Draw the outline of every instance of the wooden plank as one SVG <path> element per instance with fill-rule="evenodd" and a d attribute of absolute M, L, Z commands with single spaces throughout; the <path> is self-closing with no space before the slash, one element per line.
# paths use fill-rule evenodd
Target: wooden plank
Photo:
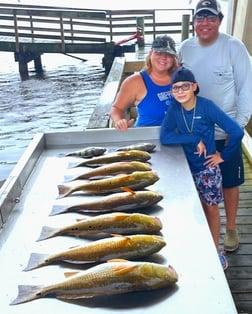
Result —
<path fill-rule="evenodd" d="M 88 129 L 99 128 L 106 128 L 109 126 L 110 110 L 112 104 L 116 96 L 122 77 L 124 69 L 125 61 L 125 57 L 115 57 L 112 66 L 106 81 L 101 95 L 93 112 L 87 126 Z"/>
<path fill-rule="evenodd" d="M 251 177 L 252 169 L 252 165 L 248 158 L 248 154 L 245 151 L 247 140 L 250 141 L 246 134 L 243 143 L 245 174 L 246 179 L 244 184 L 240 186 L 240 198 L 237 216 L 237 227 L 239 231 L 240 245 L 237 251 L 231 253 L 227 253 L 227 258 L 229 263 L 229 267 L 226 272 L 226 277 L 234 299 L 237 309 L 239 313 L 252 313 L 252 239 L 252 180 L 246 178 Z M 223 204 L 220 205 L 221 220 L 221 237 L 220 244 L 222 245 L 225 232 L 225 225 L 226 219 Z"/>
<path fill-rule="evenodd" d="M 42 7 L 38 9 L 28 8 L 22 8 L 4 7 L 0 6 L 0 14 L 13 15 L 14 13 L 18 15 L 36 16 L 55 17 L 77 18 L 97 19 L 101 20 L 105 20 L 106 18 L 106 11 L 86 10 L 77 9 L 67 10 L 62 9 L 58 8 L 57 10 L 47 9 L 45 9 Z"/>
<path fill-rule="evenodd" d="M 245 131 L 245 132 L 244 136 L 242 140 L 242 144 L 243 150 L 246 156 L 251 164 L 252 166 L 252 139 L 246 130 Z"/>
<path fill-rule="evenodd" d="M 68 43 L 65 44 L 65 49 L 64 53 L 104 53 L 106 50 L 107 44 L 105 43 L 76 43 L 74 44 Z M 19 44 L 20 48 L 20 51 L 31 51 L 35 53 L 62 53 L 62 48 L 60 42 L 56 43 L 51 43 L 45 42 L 47 43 L 21 43 Z M 15 51 L 15 42 L 2 42 L 1 40 L 0 45 L 0 50 L 3 51 Z"/>
<path fill-rule="evenodd" d="M 137 61 L 126 61 L 124 69 L 124 73 L 132 73 L 140 71 L 143 67 L 145 62 L 144 60 L 139 60 Z"/>

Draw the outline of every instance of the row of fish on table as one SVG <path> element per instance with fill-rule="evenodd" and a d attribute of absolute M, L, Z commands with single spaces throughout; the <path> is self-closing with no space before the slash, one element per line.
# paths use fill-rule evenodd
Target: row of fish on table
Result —
<path fill-rule="evenodd" d="M 162 223 L 159 218 L 151 215 L 135 212 L 136 209 L 147 208 L 156 204 L 164 198 L 160 193 L 146 188 L 159 180 L 159 176 L 150 166 L 151 153 L 155 151 L 156 145 L 151 143 L 140 143 L 132 145 L 121 147 L 111 153 L 102 147 L 89 147 L 66 154 L 65 158 L 72 157 L 68 164 L 69 169 L 78 168 L 79 174 L 65 177 L 64 183 L 58 185 L 58 199 L 65 199 L 78 194 L 90 197 L 90 202 L 85 196 L 85 201 L 69 205 L 63 204 L 53 204 L 50 216 L 72 212 L 80 214 L 93 214 L 89 217 L 77 219 L 78 221 L 59 228 L 43 226 L 38 241 L 60 236 L 68 236 L 89 237 L 93 235 L 105 235 L 103 237 L 67 250 L 49 254 L 32 253 L 24 271 L 27 271 L 61 261 L 75 264 L 90 263 L 90 268 L 77 272 L 68 272 L 65 280 L 46 286 L 35 286 L 19 285 L 19 291 L 17 297 L 9 304 L 13 305 L 28 302 L 40 298 L 53 296 L 63 300 L 72 299 L 92 298 L 104 295 L 113 295 L 138 291 L 153 290 L 173 286 L 179 279 L 174 267 L 146 261 L 143 259 L 159 251 L 167 244 L 160 234 Z"/>

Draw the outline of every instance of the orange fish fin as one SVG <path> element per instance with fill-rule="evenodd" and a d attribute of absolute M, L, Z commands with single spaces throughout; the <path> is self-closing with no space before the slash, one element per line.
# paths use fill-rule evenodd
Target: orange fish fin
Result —
<path fill-rule="evenodd" d="M 125 259 L 121 259 L 117 258 L 119 259 L 111 259 L 106 262 L 127 262 L 129 261 Z"/>
<path fill-rule="evenodd" d="M 115 268 L 115 271 L 116 275 L 120 275 L 130 272 L 135 268 L 138 266 L 136 264 L 130 265 L 125 265 L 123 264 Z"/>
<path fill-rule="evenodd" d="M 129 216 L 129 214 L 125 213 L 116 213 L 114 217 L 115 220 L 118 221 L 123 220 Z"/>
<path fill-rule="evenodd" d="M 134 191 L 131 189 L 127 187 L 121 187 L 121 191 L 122 190 L 126 192 L 129 192 L 133 195 L 137 194 L 134 192 L 136 191 Z"/>
<path fill-rule="evenodd" d="M 67 278 L 75 275 L 80 272 L 77 271 L 68 271 L 70 272 L 66 272 L 65 271 L 64 276 Z"/>

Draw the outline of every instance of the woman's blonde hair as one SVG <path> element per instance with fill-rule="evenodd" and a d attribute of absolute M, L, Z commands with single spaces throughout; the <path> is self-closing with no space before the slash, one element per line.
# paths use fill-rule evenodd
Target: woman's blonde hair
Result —
<path fill-rule="evenodd" d="M 150 73 L 152 69 L 151 57 L 150 57 L 152 52 L 154 51 L 152 50 L 151 50 L 146 57 L 145 62 L 144 68 L 147 72 L 147 73 L 151 74 Z M 172 58 L 173 56 L 174 63 L 173 61 L 173 65 L 169 70 L 168 68 L 168 73 L 171 74 L 179 67 L 179 63 L 177 55 L 171 55 Z"/>
<path fill-rule="evenodd" d="M 176 44 L 172 37 L 171 37 L 167 35 L 160 35 L 155 38 L 152 44 L 151 50 L 149 52 L 146 58 L 145 63 L 144 69 L 150 74 L 150 73 L 152 69 L 151 58 L 151 54 L 156 51 L 161 52 L 165 52 L 169 54 L 171 51 L 170 56 L 173 57 L 173 61 L 174 59 L 173 66 L 168 70 L 168 74 L 172 74 L 179 66 L 179 63 L 176 50 Z"/>

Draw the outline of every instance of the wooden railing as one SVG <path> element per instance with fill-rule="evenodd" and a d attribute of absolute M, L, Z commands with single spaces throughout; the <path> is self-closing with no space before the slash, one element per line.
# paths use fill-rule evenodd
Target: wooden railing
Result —
<path fill-rule="evenodd" d="M 63 51 L 66 43 L 100 42 L 104 43 L 106 41 L 104 29 L 104 22 L 106 19 L 106 12 L 103 11 L 64 9 L 57 8 L 57 10 L 44 8 L 24 7 L 3 7 L 0 3 L 0 33 L 2 45 L 4 49 L 3 42 L 11 42 L 15 41 L 15 52 L 19 52 L 21 43 L 60 43 Z M 13 46 L 9 46 L 12 52 Z M 5 49 L 8 50 L 8 45 Z"/>
<path fill-rule="evenodd" d="M 42 6 L 10 5 L 0 3 L 0 51 L 5 51 L 14 52 L 15 61 L 19 63 L 19 71 L 22 79 L 28 79 L 28 62 L 34 61 L 35 71 L 39 74 L 43 73 L 43 69 L 40 56 L 44 53 L 57 53 L 72 54 L 85 53 L 90 54 L 95 53 L 104 55 L 102 63 L 107 74 L 112 66 L 114 57 L 124 55 L 125 52 L 134 52 L 136 42 L 143 47 L 146 41 L 151 42 L 158 34 L 171 34 L 177 43 L 186 38 L 193 32 L 192 23 L 193 9 L 137 10 L 91 10 L 68 8 Z"/>
<path fill-rule="evenodd" d="M 148 9 L 146 10 L 107 10 L 107 21 L 109 21 L 109 32 L 110 40 L 114 41 L 120 37 L 126 37 L 132 35 L 136 30 L 136 21 L 138 22 L 141 18 L 143 24 L 138 26 L 143 27 L 144 36 L 150 37 L 151 42 L 157 35 L 163 34 L 176 35 L 178 41 L 180 42 L 183 34 L 183 18 L 186 17 L 188 18 L 187 23 L 188 23 L 187 27 L 188 35 L 193 33 L 192 18 L 194 11 L 193 9 L 154 9 L 152 10 Z"/>
<path fill-rule="evenodd" d="M 20 43 L 60 43 L 63 51 L 66 43 L 79 44 L 86 42 L 89 43 L 96 42 L 94 43 L 116 42 L 122 38 L 126 38 L 136 33 L 137 27 L 137 19 L 142 17 L 142 30 L 146 36 L 152 36 L 151 41 L 157 34 L 172 34 L 180 36 L 182 32 L 182 21 L 184 14 L 190 17 L 188 32 L 193 33 L 191 18 L 193 13 L 193 9 L 136 10 L 90 10 L 41 6 L 14 5 L 0 4 L 0 50 L 5 51 L 19 51 L 20 47 Z M 16 46 L 11 45 L 14 41 Z"/>

